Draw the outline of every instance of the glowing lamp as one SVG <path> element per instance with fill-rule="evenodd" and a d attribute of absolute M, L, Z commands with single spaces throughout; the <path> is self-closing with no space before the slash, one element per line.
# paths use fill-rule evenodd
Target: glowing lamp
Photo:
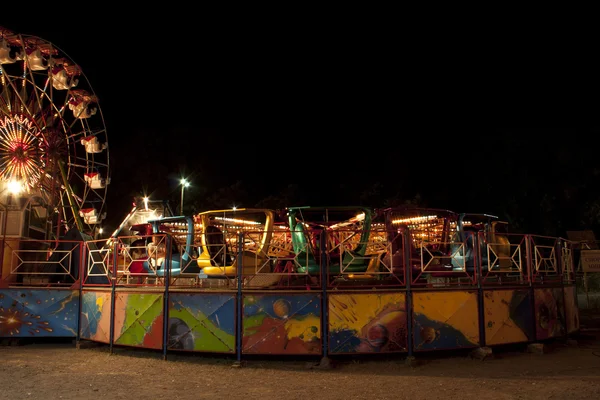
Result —
<path fill-rule="evenodd" d="M 20 193 L 23 189 L 23 187 L 21 183 L 16 181 L 10 181 L 7 186 L 8 189 L 10 193 L 15 194 L 16 194 Z"/>

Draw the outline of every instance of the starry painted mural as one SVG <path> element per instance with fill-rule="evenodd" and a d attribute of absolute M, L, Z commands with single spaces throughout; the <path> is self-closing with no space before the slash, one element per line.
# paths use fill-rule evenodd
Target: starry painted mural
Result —
<path fill-rule="evenodd" d="M 0 291 L 0 337 L 75 337 L 78 323 L 79 295 L 78 290 L 33 290 L 7 289 Z"/>

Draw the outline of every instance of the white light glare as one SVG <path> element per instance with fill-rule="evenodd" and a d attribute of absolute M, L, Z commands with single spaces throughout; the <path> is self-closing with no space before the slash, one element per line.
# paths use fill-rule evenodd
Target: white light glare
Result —
<path fill-rule="evenodd" d="M 17 194 L 21 192 L 23 188 L 20 182 L 14 181 L 10 181 L 8 184 L 8 188 L 9 192 L 13 194 Z"/>

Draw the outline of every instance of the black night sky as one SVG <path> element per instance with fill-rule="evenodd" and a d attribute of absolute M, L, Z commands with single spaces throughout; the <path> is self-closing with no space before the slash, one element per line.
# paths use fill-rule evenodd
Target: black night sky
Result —
<path fill-rule="evenodd" d="M 0 21 L 5 28 L 51 41 L 81 67 L 98 97 L 108 133 L 112 179 L 108 192 L 106 225 L 109 230 L 123 219 L 136 195 L 169 200 L 173 208 L 178 208 L 180 193 L 179 179 L 186 176 L 193 184 L 185 193 L 185 213 L 236 206 L 367 205 L 378 207 L 408 203 L 463 212 L 495 214 L 510 222 L 513 231 L 566 236 L 566 230 L 600 229 L 600 162 L 589 138 L 598 134 L 598 128 L 502 128 L 497 120 L 486 123 L 456 94 L 450 95 L 444 80 L 453 76 L 431 78 L 434 69 L 420 69 L 421 65 L 401 66 L 395 56 L 354 38 L 333 35 L 317 40 L 298 34 L 283 35 L 256 28 L 256 32 L 229 36 L 213 29 L 154 25 L 132 26 L 117 18 L 110 23 L 121 30 L 83 30 L 75 24 L 29 24 L 27 19 L 15 21 Z"/>

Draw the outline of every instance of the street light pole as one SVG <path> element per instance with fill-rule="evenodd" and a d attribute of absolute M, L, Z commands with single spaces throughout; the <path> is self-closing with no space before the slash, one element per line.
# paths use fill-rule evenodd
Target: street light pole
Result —
<path fill-rule="evenodd" d="M 180 182 L 181 186 L 181 198 L 180 211 L 180 215 L 183 215 L 183 207 L 184 193 L 184 189 L 190 185 L 190 184 L 186 179 L 182 178 Z"/>

